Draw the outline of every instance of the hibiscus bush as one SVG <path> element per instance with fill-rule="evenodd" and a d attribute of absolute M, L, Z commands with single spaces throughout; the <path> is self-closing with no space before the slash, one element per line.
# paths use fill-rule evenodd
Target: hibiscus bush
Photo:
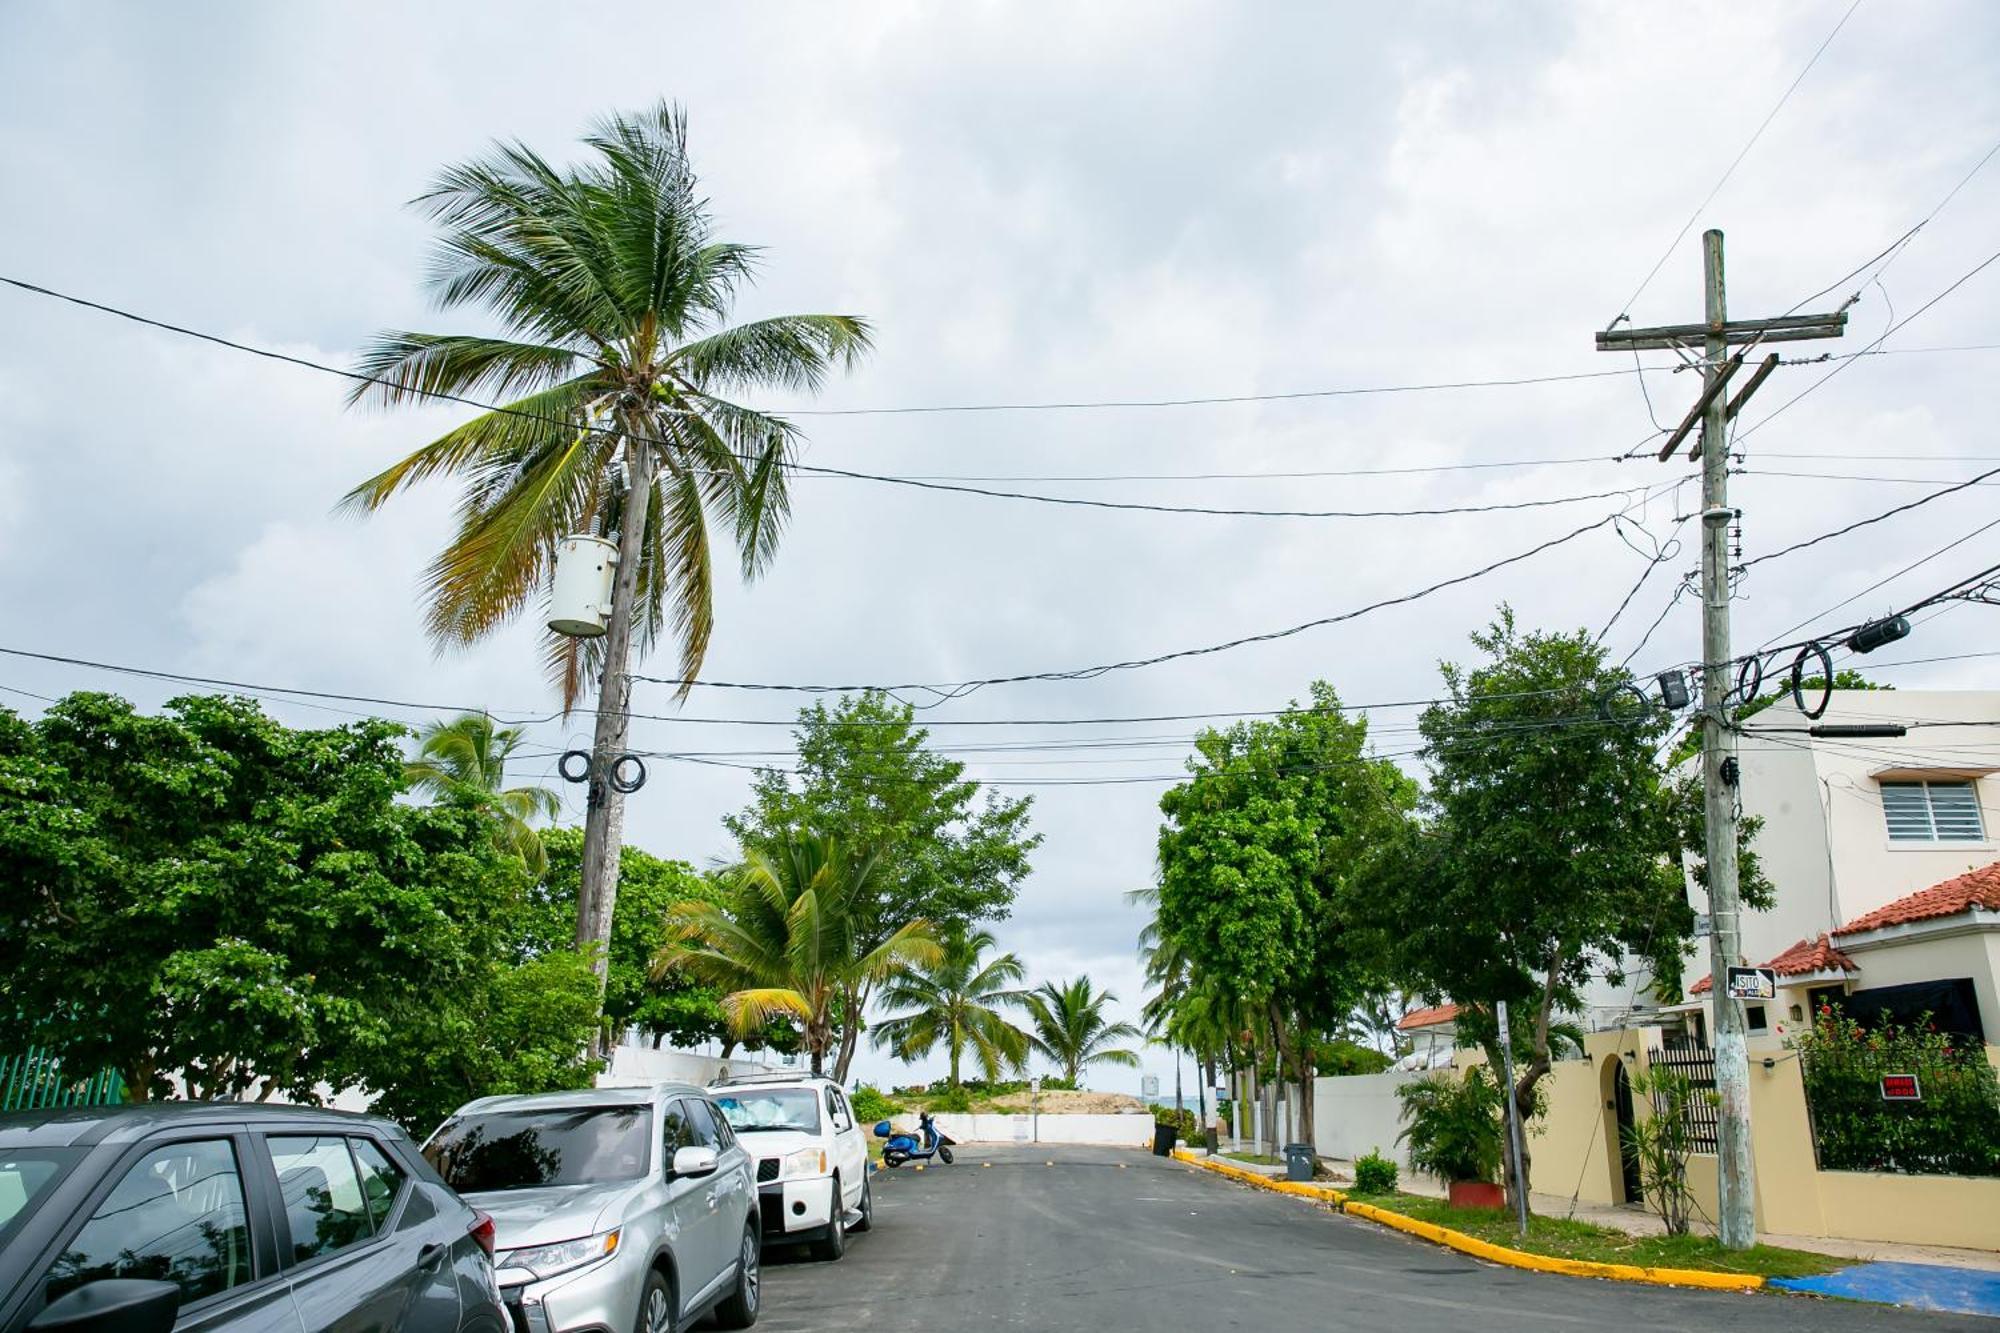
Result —
<path fill-rule="evenodd" d="M 2000 1081 L 1982 1046 L 1938 1031 L 1927 1021 L 1866 1026 L 1842 1014 L 1837 1006 L 1823 1004 L 1810 1027 L 1791 1039 L 1799 1054 L 1820 1169 L 1988 1176 L 2000 1175 Z M 1919 1082 L 1921 1101 L 1890 1101 L 1882 1097 L 1881 1080 L 1886 1075 L 1913 1075 Z"/>

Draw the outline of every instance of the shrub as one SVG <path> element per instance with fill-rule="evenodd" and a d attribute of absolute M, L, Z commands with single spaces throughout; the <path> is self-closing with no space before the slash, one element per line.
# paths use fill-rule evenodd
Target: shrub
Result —
<path fill-rule="evenodd" d="M 1408 1083 L 1397 1089 L 1407 1124 L 1398 1140 L 1407 1144 L 1412 1167 L 1449 1181 L 1495 1182 L 1502 1160 L 1501 1090 L 1483 1066 L 1472 1066 L 1461 1079 L 1447 1071 Z"/>
<path fill-rule="evenodd" d="M 1698 1098 L 1716 1101 L 1716 1093 L 1696 1090 L 1687 1076 L 1666 1066 L 1657 1066 L 1630 1081 L 1633 1094 L 1651 1096 L 1655 1111 L 1651 1117 L 1624 1128 L 1624 1139 L 1638 1165 L 1642 1195 L 1661 1219 L 1669 1235 L 1687 1235 L 1694 1199 L 1687 1182 L 1687 1160 L 1695 1144 L 1692 1108 Z"/>
<path fill-rule="evenodd" d="M 1354 1192 L 1360 1194 L 1382 1194 L 1394 1192 L 1398 1186 L 1399 1168 L 1394 1161 L 1379 1154 L 1379 1151 L 1372 1151 L 1354 1161 Z"/>
<path fill-rule="evenodd" d="M 1387 1069 L 1393 1062 L 1390 1056 L 1347 1039 L 1339 1039 L 1319 1044 L 1314 1051 L 1315 1070 L 1321 1076 L 1349 1076 L 1374 1074 Z"/>
<path fill-rule="evenodd" d="M 1191 1142 L 1202 1138 L 1203 1132 L 1196 1113 L 1192 1108 L 1183 1107 L 1178 1113 L 1172 1106 L 1156 1104 L 1150 1108 L 1156 1123 L 1174 1126 L 1181 1140 Z"/>
<path fill-rule="evenodd" d="M 1799 1052 L 1820 1169 L 2000 1176 L 2000 1083 L 1981 1046 L 1939 1032 L 1928 1022 L 1911 1025 L 1888 1023 L 1870 1029 L 1841 1014 L 1836 1006 L 1821 1006 L 1812 1025 L 1790 1042 Z M 1917 1076 L 1923 1100 L 1891 1103 L 1881 1097 L 1880 1080 L 1885 1073 Z"/>
<path fill-rule="evenodd" d="M 973 1104 L 972 1094 L 968 1088 L 962 1087 L 950 1088 L 930 1098 L 928 1102 L 928 1109 L 933 1113 L 971 1113 Z"/>
<path fill-rule="evenodd" d="M 900 1102 L 894 1101 L 872 1086 L 864 1083 L 856 1086 L 851 1094 L 850 1101 L 858 1122 L 870 1124 L 890 1118 L 906 1109 Z"/>

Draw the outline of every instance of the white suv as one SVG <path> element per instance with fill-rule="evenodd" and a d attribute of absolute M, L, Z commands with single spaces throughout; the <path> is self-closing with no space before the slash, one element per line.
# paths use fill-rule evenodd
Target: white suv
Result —
<path fill-rule="evenodd" d="M 810 1243 L 817 1258 L 834 1261 L 844 1253 L 847 1233 L 867 1231 L 873 1223 L 867 1143 L 843 1088 L 829 1077 L 809 1075 L 775 1074 L 734 1077 L 712 1085 L 708 1093 L 754 1160 L 762 1231 L 766 1243 Z"/>

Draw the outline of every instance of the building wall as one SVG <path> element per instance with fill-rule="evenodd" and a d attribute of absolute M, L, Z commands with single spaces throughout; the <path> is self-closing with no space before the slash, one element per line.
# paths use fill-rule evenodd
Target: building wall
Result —
<path fill-rule="evenodd" d="M 1350 1160 L 1373 1151 L 1401 1162 L 1407 1162 L 1397 1136 L 1401 1133 L 1401 1103 L 1396 1089 L 1425 1075 L 1417 1072 L 1390 1072 L 1369 1075 L 1319 1078 L 1314 1081 L 1314 1113 L 1315 1149 L 1320 1156 Z"/>
<path fill-rule="evenodd" d="M 1155 1122 L 1151 1114 L 974 1114 L 940 1113 L 934 1117 L 941 1132 L 959 1143 L 1028 1143 L 1151 1146 Z M 919 1118 L 912 1113 L 896 1116 L 892 1122 L 898 1131 L 915 1133 Z"/>
<path fill-rule="evenodd" d="M 2000 775 L 1974 778 L 1988 836 L 1979 843 L 1890 843 L 1876 777 L 1885 770 L 2000 767 L 2000 732 L 1989 725 L 1925 726 L 1900 739 L 1822 740 L 1799 734 L 1744 736 L 1739 747 L 1744 813 L 1766 820 L 1755 849 L 1777 891 L 1778 903 L 1770 912 L 1744 914 L 1743 954 L 1760 963 L 1794 944 L 1923 888 L 2000 858 Z M 2000 722 L 2000 691 L 1835 691 L 1823 722 Z M 1786 702 L 1753 717 L 1749 729 L 1810 725 Z M 1706 972 L 1705 948 L 1689 975 Z"/>
<path fill-rule="evenodd" d="M 1989 929 L 1942 937 L 1899 938 L 1888 934 L 1879 941 L 1843 946 L 1861 967 L 1862 984 L 1869 988 L 1921 981 L 1967 977 L 1972 978 L 1987 1041 L 2000 1040 L 2000 931 Z"/>
<path fill-rule="evenodd" d="M 1750 1084 L 1753 1148 L 1757 1174 L 1756 1226 L 1764 1233 L 2000 1250 L 2000 1179 L 1818 1171 L 1797 1058 L 1773 1047 L 1769 1068 L 1753 1053 Z M 1613 1094 L 1616 1067 L 1622 1060 L 1630 1076 L 1646 1069 L 1646 1033 L 1590 1033 L 1585 1058 L 1557 1062 L 1543 1081 L 1547 1107 L 1529 1141 L 1532 1192 L 1601 1204 L 1625 1202 Z M 1701 1153 L 1690 1159 L 1689 1180 L 1701 1217 L 1714 1218 L 1718 1213 L 1716 1157 Z M 1634 1097 L 1635 1120 L 1651 1116 L 1648 1100 Z M 1477 1053 L 1462 1053 L 1461 1067 L 1484 1061 Z M 2000 1067 L 2000 1046 L 1988 1046 L 1988 1058 Z"/>

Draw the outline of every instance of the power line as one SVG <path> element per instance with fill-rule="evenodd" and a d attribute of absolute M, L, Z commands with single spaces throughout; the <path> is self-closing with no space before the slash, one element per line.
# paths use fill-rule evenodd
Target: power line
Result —
<path fill-rule="evenodd" d="M 222 690 L 295 703 L 304 700 L 328 700 L 431 713 L 482 713 L 505 725 L 538 726 L 558 720 L 563 714 L 512 717 L 481 705 L 428 702 L 233 680 L 1 646 L 0 654 L 30 660 Z M 1334 715 L 1420 708 L 1457 701 L 1447 695 L 1320 707 L 1309 705 L 1275 709 L 1060 718 L 927 719 L 914 725 L 925 731 L 946 727 L 1048 728 L 1220 721 L 1279 716 L 1289 713 Z M 630 712 L 626 715 L 635 720 L 688 725 L 798 728 L 800 719 L 706 717 Z M 1566 688 L 1541 690 L 1480 692 L 1467 697 L 1478 699 L 1523 699 L 1569 692 Z M 910 725 L 900 721 L 853 720 L 844 725 L 894 727 Z M 730 682 L 696 681 L 696 685 L 730 688 Z M 857 693 L 877 687 L 858 685 L 838 688 Z M 597 710 L 585 707 L 572 710 L 579 715 L 594 715 Z M 817 692 L 830 687 L 807 686 L 798 688 Z M 736 687 L 784 689 L 779 686 Z M 53 703 L 47 696 L 29 695 Z"/>
<path fill-rule="evenodd" d="M 1829 473 L 1752 468 L 1732 469 L 1736 475 L 1847 482 L 1936 485 L 1953 479 L 1945 478 Z M 1995 484 L 1990 482 L 1975 482 L 1980 485 Z"/>
<path fill-rule="evenodd" d="M 1860 290 L 1880 279 L 1927 225 L 1942 213 L 1971 180 L 2000 152 L 2000 141 L 1996 141 L 1927 214 L 1881 251 L 1832 283 L 1798 302 L 1786 313 L 1791 313 L 1839 288 L 1878 261 L 1882 261 L 1849 299 L 1848 305 L 1860 299 Z"/>
<path fill-rule="evenodd" d="M 1639 375 L 1646 373 L 1643 368 L 1499 378 L 1178 398 L 1009 402 L 844 408 L 787 408 L 786 415 L 824 417 L 884 416 L 959 413 L 1011 413 L 1086 410 L 1159 409 L 1402 394 L 1528 386 Z"/>
<path fill-rule="evenodd" d="M 1653 266 L 1626 302 L 1612 325 L 1628 317 L 1632 307 L 1671 257 L 1677 246 L 1699 219 L 1702 213 L 1720 192 L 1861 4 L 1863 0 L 1854 0 L 1754 131 L 1711 189 L 1675 234 Z"/>
<path fill-rule="evenodd" d="M 2000 466 L 1904 504 L 1896 506 L 1882 512 L 1743 562 L 1737 567 L 1740 572 L 1756 565 L 1847 534 L 1925 505 L 1945 496 L 1964 490 L 2000 473 Z"/>
<path fill-rule="evenodd" d="M 1115 672 L 1142 669 L 1175 661 L 1221 653 L 1245 646 L 1292 637 L 1303 632 L 1353 620 L 1377 610 L 1422 599 L 1450 587 L 1469 582 L 1572 541 L 1611 524 L 1620 516 L 1614 513 L 1481 567 L 1402 594 L 1377 600 L 1357 608 L 1278 629 L 1240 637 L 1213 644 L 1169 651 L 1146 657 L 1065 670 L 1029 672 L 942 684 L 910 683 L 891 685 L 856 683 L 814 686 L 705 682 L 709 687 L 820 693 L 855 692 L 874 689 L 889 692 L 925 691 L 939 695 L 941 700 L 959 697 L 986 686 L 1038 682 L 1088 680 Z M 686 683 L 678 680 L 634 673 L 633 679 L 679 687 Z"/>
<path fill-rule="evenodd" d="M 1324 511 L 1229 509 L 1113 501 L 999 490 L 981 486 L 809 464 L 793 460 L 784 466 L 799 473 L 873 482 L 941 492 L 1053 505 L 1150 512 L 1277 518 L 1357 518 L 1424 517 L 1533 508 L 1607 498 L 1624 491 L 1543 500 L 1405 510 Z M 601 434 L 610 432 L 562 418 L 498 404 L 454 393 L 406 384 L 253 345 L 137 313 L 1 274 L 0 283 L 166 332 L 355 382 L 393 387 L 415 395 L 499 414 Z M 668 449 L 683 447 L 664 437 L 634 434 L 630 438 Z M 760 462 L 755 456 L 729 451 L 731 456 L 747 462 Z M 1599 377 L 1617 372 L 1589 372 L 1571 378 Z M 1410 391 L 1413 386 L 1403 386 L 1396 391 Z"/>
<path fill-rule="evenodd" d="M 2000 251 L 1996 251 L 1967 271 L 1910 314 L 1893 323 L 1862 351 L 1837 360 L 1830 370 L 1737 435 L 1732 442 L 1732 447 L 1759 431 L 1797 403 L 1814 392 L 1865 356 L 1871 354 L 1885 341 L 1995 262 L 2000 260 Z M 1791 364 L 1812 364 L 1808 361 Z"/>
<path fill-rule="evenodd" d="M 1964 535 L 1904 566 L 1891 574 L 1771 636 L 1765 641 L 1766 645 L 1820 619 L 1951 551 L 2000 524 L 2000 518 L 1987 522 Z"/>

